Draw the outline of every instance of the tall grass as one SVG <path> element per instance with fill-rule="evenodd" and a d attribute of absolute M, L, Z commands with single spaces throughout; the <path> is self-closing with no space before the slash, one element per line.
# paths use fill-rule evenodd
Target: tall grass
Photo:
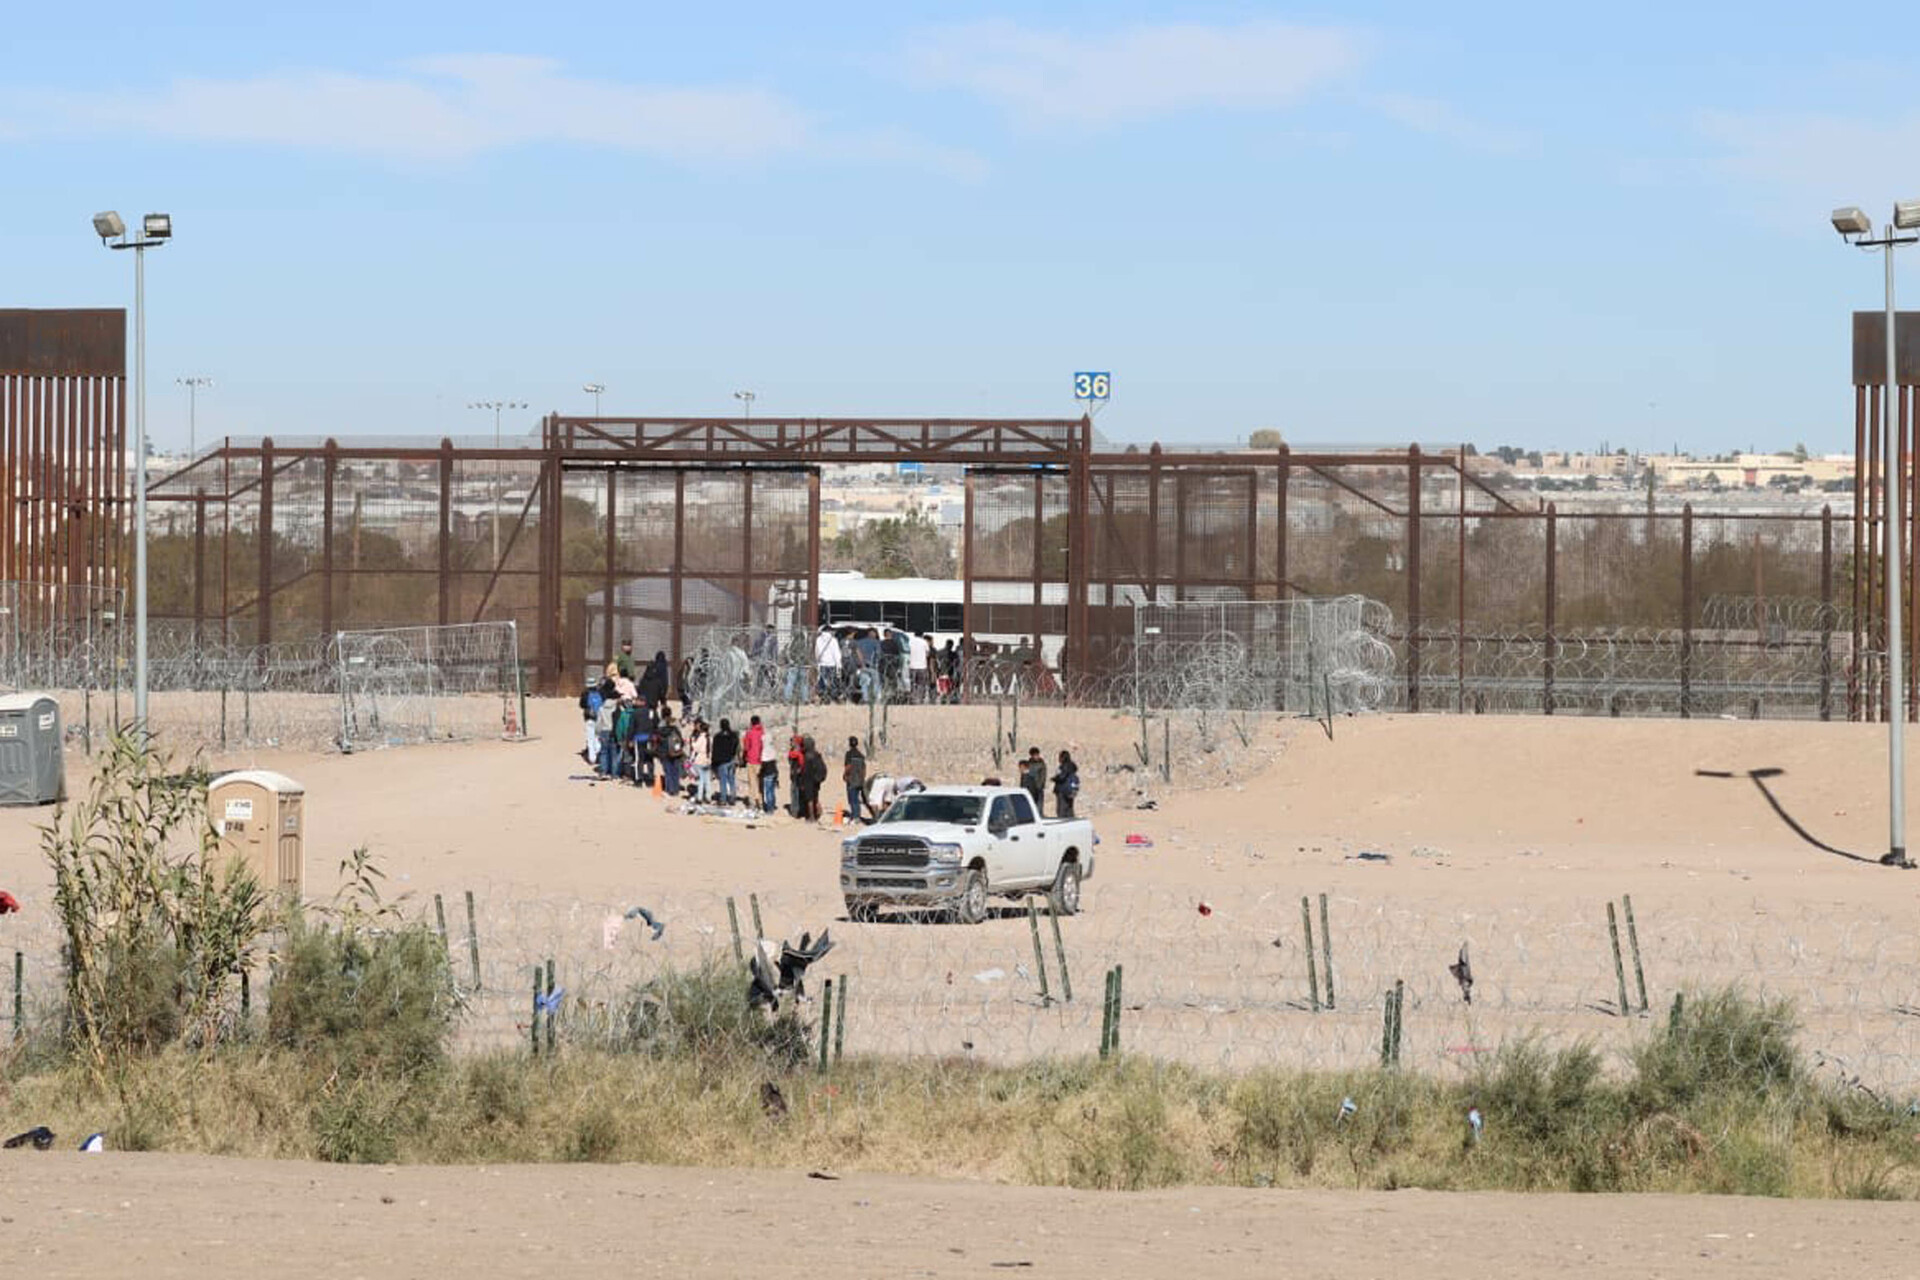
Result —
<path fill-rule="evenodd" d="M 1723 991 L 1698 996 L 1699 1021 L 1656 1030 L 1622 1071 L 1609 1072 L 1591 1047 L 1516 1040 L 1460 1082 L 1371 1070 L 1343 1074 L 1272 1071 L 1230 1076 L 1133 1057 L 1062 1059 L 1009 1068 L 945 1059 L 847 1059 L 825 1075 L 784 1046 L 804 1042 L 806 1028 L 720 1014 L 743 1000 L 740 978 L 722 967 L 669 976 L 635 996 L 624 1039 L 563 1043 L 557 1056 L 345 1052 L 341 1043 L 266 1035 L 235 1039 L 210 1054 L 178 1047 L 125 1060 L 107 1083 L 96 1082 L 82 1063 L 18 1065 L 0 1098 L 0 1126 L 45 1123 L 65 1133 L 104 1129 L 118 1146 L 288 1158 L 415 1162 L 618 1161 L 907 1172 L 1114 1190 L 1200 1184 L 1385 1188 L 1664 1191 L 1897 1198 L 1920 1195 L 1920 1124 L 1904 1107 L 1815 1081 L 1780 1054 L 1781 1007 Z M 1465 1119 L 1470 1107 L 1485 1118 L 1477 1142 Z M 1740 1044 L 1766 1047 L 1759 1058 L 1722 1051 Z M 695 1031 L 701 1008 L 715 1010 L 715 1024 Z"/>

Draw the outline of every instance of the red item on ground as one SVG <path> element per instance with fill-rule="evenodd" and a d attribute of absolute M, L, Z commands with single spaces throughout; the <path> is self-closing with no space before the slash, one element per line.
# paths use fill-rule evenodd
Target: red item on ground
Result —
<path fill-rule="evenodd" d="M 4 891 L 0 891 L 0 915 L 20 912 L 19 902 L 10 894 Z"/>

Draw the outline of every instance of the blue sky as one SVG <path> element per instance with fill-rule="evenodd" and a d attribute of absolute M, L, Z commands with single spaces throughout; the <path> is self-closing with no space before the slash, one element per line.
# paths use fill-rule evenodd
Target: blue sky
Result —
<path fill-rule="evenodd" d="M 149 258 L 150 405 L 157 444 L 185 444 L 187 373 L 216 379 L 199 403 L 202 435 L 485 435 L 493 424 L 469 400 L 524 399 L 523 430 L 544 410 L 589 411 L 584 381 L 605 382 L 607 413 L 728 414 L 751 388 L 757 415 L 1069 416 L 1073 370 L 1112 369 L 1116 394 L 1098 424 L 1118 440 L 1224 441 L 1270 425 L 1297 442 L 1512 441 L 1554 446 L 1851 448 L 1846 313 L 1881 305 L 1879 261 L 1842 246 L 1825 222 L 1832 206 L 1920 196 L 1920 98 L 1888 32 L 1911 22 L 1907 9 L 1732 6 L 1197 5 L 565 6 L 346 3 L 282 13 L 256 3 L 185 3 L 115 21 L 43 4 L 9 14 L 0 95 L 0 306 L 130 306 L 132 265 L 89 237 L 93 211 L 170 211 L 178 239 Z M 1908 255 L 1903 287 L 1920 306 L 1920 255 Z"/>

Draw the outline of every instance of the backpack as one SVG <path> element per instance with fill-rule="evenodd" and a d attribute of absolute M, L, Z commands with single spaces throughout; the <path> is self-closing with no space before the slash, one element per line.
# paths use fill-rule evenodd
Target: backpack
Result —
<path fill-rule="evenodd" d="M 1065 797 L 1071 799 L 1076 797 L 1080 788 L 1080 776 L 1075 772 L 1062 779 L 1061 792 Z"/>
<path fill-rule="evenodd" d="M 586 692 L 585 699 L 585 707 L 589 715 L 597 715 L 604 700 L 602 695 L 596 687 Z"/>
<path fill-rule="evenodd" d="M 662 756 L 669 759 L 678 759 L 684 754 L 684 741 L 680 728 L 676 725 L 668 728 L 662 736 Z"/>

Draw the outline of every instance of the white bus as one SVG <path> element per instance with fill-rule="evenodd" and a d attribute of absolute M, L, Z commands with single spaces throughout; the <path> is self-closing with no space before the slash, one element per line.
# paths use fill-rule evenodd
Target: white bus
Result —
<path fill-rule="evenodd" d="M 822 621 L 838 629 L 884 625 L 930 637 L 936 650 L 950 641 L 963 642 L 963 583 L 960 579 L 870 578 L 858 571 L 821 572 L 819 584 Z M 798 622 L 793 605 L 804 593 L 804 583 L 796 582 L 775 588 L 772 601 L 774 624 L 785 637 Z M 1033 642 L 1032 636 L 975 631 L 975 645 L 1008 650 Z M 1057 671 L 1064 637 L 1049 634 L 1039 637 L 1041 660 Z M 1064 601 L 1064 584 L 1048 583 L 1043 588 L 1043 602 L 1054 605 Z M 976 605 L 987 603 L 977 595 Z M 988 592 L 999 584 L 986 584 Z M 1024 595 L 1024 583 L 1017 586 Z"/>

